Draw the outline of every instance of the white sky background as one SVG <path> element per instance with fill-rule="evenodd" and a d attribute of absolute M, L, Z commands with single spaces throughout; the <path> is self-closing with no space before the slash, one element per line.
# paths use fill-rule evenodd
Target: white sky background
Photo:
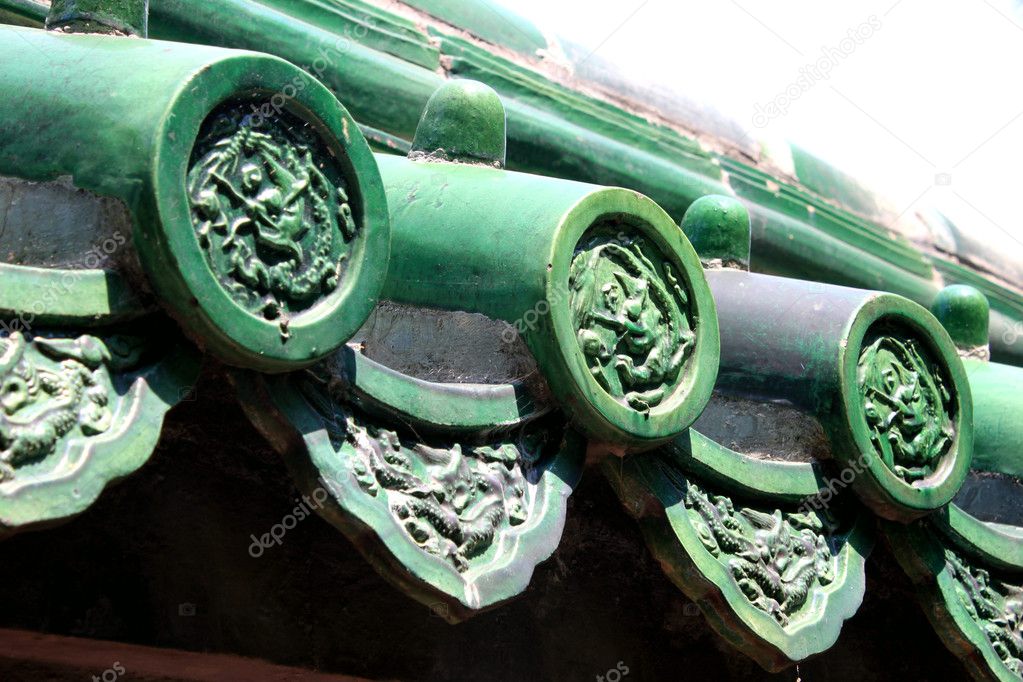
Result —
<path fill-rule="evenodd" d="M 1010 0 L 876 0 L 766 2 L 755 0 L 498 0 L 546 29 L 588 48 L 617 65 L 631 77 L 665 83 L 696 100 L 713 104 L 724 114 L 749 127 L 757 104 L 766 105 L 798 78 L 801 68 L 819 59 L 825 46 L 838 48 L 843 37 L 873 16 L 880 27 L 833 67 L 829 79 L 818 81 L 790 104 L 786 113 L 770 121 L 763 131 L 798 143 L 886 195 L 897 212 L 928 203 L 938 206 L 960 226 L 1023 253 L 1023 219 L 1020 214 L 1023 137 L 1023 16 Z M 936 184 L 937 174 L 949 174 L 951 185 Z"/>

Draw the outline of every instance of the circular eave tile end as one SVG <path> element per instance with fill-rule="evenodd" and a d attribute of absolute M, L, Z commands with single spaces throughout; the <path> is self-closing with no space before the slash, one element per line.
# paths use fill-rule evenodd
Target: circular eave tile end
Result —
<path fill-rule="evenodd" d="M 249 57 L 217 63 L 196 75 L 202 86 L 185 89 L 172 107 L 157 154 L 155 220 L 142 221 L 139 257 L 162 303 L 198 344 L 228 364 L 269 372 L 287 371 L 306 366 L 330 354 L 352 336 L 373 309 L 383 284 L 389 251 L 389 226 L 385 199 L 377 165 L 353 119 L 324 87 L 304 74 L 305 87 L 297 91 L 291 84 L 300 72 L 283 61 Z M 292 89 L 295 97 L 280 96 Z"/>
<path fill-rule="evenodd" d="M 554 388 L 579 427 L 596 441 L 622 445 L 629 451 L 651 448 L 679 434 L 697 418 L 709 399 L 715 382 L 720 350 L 716 310 L 696 252 L 671 218 L 649 198 L 623 189 L 603 189 L 587 195 L 566 214 L 553 247 L 547 291 L 553 325 L 547 354 L 559 365 Z"/>
<path fill-rule="evenodd" d="M 968 474 L 972 457 L 972 403 L 965 371 L 948 334 L 926 309 L 902 297 L 885 294 L 875 297 L 861 308 L 850 328 L 842 362 L 843 417 L 850 432 L 850 442 L 835 449 L 843 466 L 854 470 L 854 488 L 877 513 L 892 520 L 909 521 L 936 510 L 952 500 Z"/>

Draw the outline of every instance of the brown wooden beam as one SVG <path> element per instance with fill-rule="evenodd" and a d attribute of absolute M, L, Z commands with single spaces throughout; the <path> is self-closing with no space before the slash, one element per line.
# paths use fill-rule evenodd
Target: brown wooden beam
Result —
<path fill-rule="evenodd" d="M 118 642 L 68 637 L 11 629 L 0 629 L 0 679 L 10 682 L 25 680 L 100 680 L 104 682 L 119 680 L 144 680 L 152 682 L 221 682 L 225 680 L 250 680 L 264 682 L 366 682 L 365 678 L 328 674 L 271 664 L 264 661 L 223 654 L 203 653 L 126 644 Z"/>

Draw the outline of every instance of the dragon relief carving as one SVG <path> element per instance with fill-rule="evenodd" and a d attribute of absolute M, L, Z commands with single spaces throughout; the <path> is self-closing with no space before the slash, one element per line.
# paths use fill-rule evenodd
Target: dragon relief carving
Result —
<path fill-rule="evenodd" d="M 1023 587 L 996 579 L 986 570 L 973 566 L 952 550 L 945 548 L 946 563 L 953 578 L 957 595 L 970 616 L 978 625 L 995 652 L 1009 671 L 1015 676 L 1023 678 Z"/>
<path fill-rule="evenodd" d="M 338 288 L 351 242 L 358 231 L 338 161 L 326 151 L 325 144 L 309 126 L 285 111 L 259 128 L 252 126 L 241 103 L 215 112 L 207 119 L 194 150 L 188 176 L 188 189 L 194 229 L 211 271 L 236 302 L 251 313 L 277 322 L 286 341 L 290 316 L 308 309 Z"/>
<path fill-rule="evenodd" d="M 578 247 L 570 267 L 569 283 L 570 305 L 580 347 L 593 377 L 610 394 L 633 409 L 644 412 L 663 402 L 677 382 L 684 363 L 693 350 L 695 335 L 688 316 L 689 298 L 671 264 L 640 238 L 624 239 L 620 237 L 609 240 L 598 237 L 587 240 Z M 660 260 L 660 269 L 653 263 Z"/>
<path fill-rule="evenodd" d="M 815 588 L 828 585 L 836 579 L 836 560 L 827 536 L 837 530 L 837 524 L 827 516 L 813 512 L 801 513 L 786 513 L 777 509 L 769 513 L 746 506 L 738 506 L 728 497 L 708 493 L 692 482 L 687 481 L 684 501 L 694 527 L 708 552 L 727 566 L 738 586 L 753 606 L 767 613 L 783 626 L 804 606 Z"/>
<path fill-rule="evenodd" d="M 114 391 L 109 369 L 126 361 L 137 352 L 128 341 L 121 339 L 114 344 L 86 334 L 72 339 L 37 336 L 29 340 L 19 331 L 0 339 L 0 482 L 14 479 L 22 467 L 37 463 L 56 453 L 61 443 L 77 435 L 88 437 L 103 433 L 110 428 L 113 416 L 109 402 Z M 122 353 L 118 358 L 111 349 Z"/>
<path fill-rule="evenodd" d="M 350 469 L 360 489 L 383 503 L 411 541 L 423 552 L 439 557 L 460 573 L 465 573 L 486 555 L 488 549 L 498 544 L 501 535 L 527 522 L 533 504 L 535 471 L 552 434 L 546 431 L 520 431 L 517 437 L 482 445 L 467 445 L 455 442 L 429 443 L 400 436 L 397 432 L 375 426 L 351 410 L 344 409 L 341 404 L 307 388 L 306 393 L 322 416 L 333 441 L 339 450 L 347 446 L 351 448 Z"/>
<path fill-rule="evenodd" d="M 887 467 L 903 480 L 911 483 L 931 476 L 951 449 L 955 438 L 955 429 L 951 414 L 952 396 L 939 366 L 927 357 L 916 340 L 881 336 L 861 350 L 857 376 L 864 403 L 864 411 L 874 446 Z"/>

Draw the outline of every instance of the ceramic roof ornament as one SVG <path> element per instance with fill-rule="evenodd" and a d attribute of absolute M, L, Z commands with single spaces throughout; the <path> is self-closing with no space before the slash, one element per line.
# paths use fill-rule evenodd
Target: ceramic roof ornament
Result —
<path fill-rule="evenodd" d="M 198 345 L 227 363 L 272 372 L 305 367 L 335 350 L 364 322 L 379 294 L 387 264 L 389 231 L 384 198 L 373 156 L 352 119 L 335 98 L 311 76 L 274 57 L 215 48 L 176 46 L 149 40 L 123 40 L 103 35 L 72 35 L 12 28 L 0 48 L 9 50 L 3 77 L 5 87 L 25 94 L 4 106 L 0 173 L 46 183 L 70 177 L 75 188 L 118 202 L 129 222 L 130 235 L 120 271 L 139 293 L 148 289 Z M 65 82 L 54 74 L 72 72 L 83 59 L 90 63 L 89 77 Z M 46 64 L 17 58 L 27 43 L 49 56 Z M 109 112 L 118 112 L 118 126 L 108 125 Z"/>
<path fill-rule="evenodd" d="M 0 336 L 0 367 L 6 392 L 0 472 L 0 532 L 9 533 L 72 516 L 90 506 L 107 484 L 130 473 L 147 461 L 159 438 L 164 413 L 187 394 L 198 370 L 197 353 L 158 312 L 167 309 L 193 341 L 223 361 L 273 372 L 305 366 L 333 351 L 361 325 L 376 301 L 386 267 L 389 227 L 376 163 L 352 120 L 328 91 L 306 74 L 276 58 L 215 48 L 198 48 L 121 37 L 145 34 L 145 2 L 101 3 L 78 0 L 52 4 L 49 32 L 10 27 L 0 41 L 6 67 L 0 77 L 5 91 L 23 93 L 0 110 L 0 183 L 16 200 L 3 206 L 7 262 L 0 263 L 0 309 L 8 318 Z M 28 44 L 48 56 L 46 62 L 18 59 Z M 89 78 L 66 79 L 87 59 Z"/>
<path fill-rule="evenodd" d="M 751 226 L 749 213 L 744 204 L 733 197 L 717 195 L 708 195 L 696 200 L 684 214 L 680 227 L 697 252 L 705 268 L 713 269 L 726 268 L 749 271 L 751 247 Z"/>
<path fill-rule="evenodd" d="M 282 455 L 301 490 L 388 581 L 454 623 L 519 596 L 562 539 L 569 502 L 587 462 L 600 465 L 671 580 L 701 607 L 711 627 L 767 669 L 778 670 L 829 648 L 861 602 L 875 514 L 894 521 L 885 528 L 942 636 L 982 676 L 1018 675 L 1023 665 L 1019 636 L 1023 519 L 1010 517 L 1020 476 L 1019 369 L 988 362 L 988 328 L 1005 329 L 1016 299 L 990 313 L 984 296 L 966 287 L 936 288 L 955 271 L 807 192 L 607 103 L 561 86 L 466 39 L 352 3 L 161 0 L 156 9 L 158 35 L 271 51 L 283 57 L 146 40 L 145 2 L 62 0 L 51 3 L 50 34 L 17 28 L 0 37 L 4 89 L 25 94 L 0 106 L 0 194 L 4 239 L 0 280 L 0 535 L 41 527 L 84 511 L 106 485 L 139 468 L 153 452 L 166 410 L 189 393 L 199 359 L 188 339 L 233 369 L 240 403 Z M 821 433 L 821 450 L 770 452 L 738 446 L 744 408 L 770 414 L 769 430 Z M 896 290 L 933 304 L 934 315 L 898 295 L 750 274 L 750 268 Z M 14 16 L 40 19 L 38 3 L 22 0 Z M 26 43 L 52 58 L 44 65 L 23 59 Z M 447 77 L 475 73 L 509 97 L 479 82 Z M 365 32 L 343 43 L 339 26 Z M 995 351 L 1018 354 L 1001 334 Z M 357 124 L 323 83 L 351 105 Z M 12 17 L 10 0 L 0 0 L 0 19 Z M 1009 486 L 1010 494 L 983 494 L 994 484 Z"/>
<path fill-rule="evenodd" d="M 833 646 L 846 620 L 856 613 L 865 592 L 865 564 L 874 542 L 873 516 L 840 490 L 847 484 L 829 480 L 825 466 L 813 460 L 779 461 L 788 452 L 743 452 L 726 447 L 698 430 L 707 426 L 730 440 L 739 440 L 738 425 L 746 415 L 718 397 L 717 404 L 692 427 L 666 445 L 650 452 L 629 456 L 622 462 L 606 459 L 602 467 L 628 513 L 638 520 L 651 551 L 672 581 L 701 608 L 714 631 L 769 671 L 781 670 Z M 712 278 L 716 272 L 746 273 L 750 258 L 750 218 L 744 205 L 733 197 L 707 196 L 694 202 L 680 223 Z M 713 421 L 723 408 L 725 416 L 716 429 Z M 773 414 L 776 420 L 792 418 Z M 807 421 L 796 427 L 806 430 Z"/>
<path fill-rule="evenodd" d="M 1023 492 L 1018 482 L 1023 434 L 1019 418 L 1022 407 L 1018 388 L 1023 385 L 1023 370 L 986 361 L 988 314 L 986 297 L 971 286 L 951 286 L 940 292 L 932 307 L 957 344 L 967 370 L 973 396 L 975 428 L 975 451 L 972 473 L 955 501 L 925 520 L 905 527 L 887 523 L 883 529 L 897 558 L 917 587 L 923 609 L 946 646 L 961 658 L 977 680 L 1017 680 L 1023 678 L 1023 648 L 1019 644 L 1020 613 L 1023 608 L 1023 520 L 1015 510 L 1017 496 Z"/>
<path fill-rule="evenodd" d="M 494 90 L 478 81 L 459 80 L 448 82 L 437 89 L 428 101 L 416 130 L 409 157 L 415 160 L 432 160 L 485 165 L 503 169 L 506 158 L 506 118 L 503 102 Z"/>
<path fill-rule="evenodd" d="M 950 285 L 939 291 L 930 307 L 931 311 L 946 329 L 959 351 L 960 356 L 966 359 L 990 360 L 989 329 L 990 309 L 987 299 L 979 290 L 967 285 Z"/>
<path fill-rule="evenodd" d="M 88 328 L 52 324 L 0 335 L 0 378 L 4 393 L 0 427 L 4 431 L 0 456 L 0 537 L 26 530 L 46 527 L 79 514 L 95 502 L 105 487 L 135 471 L 147 461 L 157 445 L 166 411 L 188 395 L 199 371 L 197 354 L 165 324 L 146 318 L 127 326 Z"/>
<path fill-rule="evenodd" d="M 717 388 L 788 401 L 820 420 L 831 442 L 831 453 L 840 469 L 854 473 L 852 488 L 881 517 L 908 521 L 931 512 L 952 501 L 969 471 L 973 448 L 973 423 L 969 384 L 963 365 L 948 334 L 926 309 L 899 296 L 729 270 L 707 272 L 721 323 L 722 357 Z"/>
<path fill-rule="evenodd" d="M 383 297 L 400 303 L 473 312 L 510 324 L 527 345 L 562 409 L 590 439 L 621 450 L 649 448 L 679 433 L 697 417 L 710 394 L 716 370 L 718 346 L 714 306 L 694 249 L 657 204 L 634 192 L 500 170 L 504 147 L 493 132 L 504 129 L 504 112 L 493 105 L 496 95 L 478 84 L 455 80 L 441 87 L 427 105 L 410 159 L 378 155 L 392 217 L 392 257 Z M 441 125 L 450 110 L 479 103 L 480 115 L 453 114 L 458 121 L 475 121 L 466 144 L 446 139 L 465 127 Z"/>
<path fill-rule="evenodd" d="M 0 207 L 5 237 L 4 262 L 0 264 L 0 384 L 3 396 L 0 418 L 0 536 L 53 525 L 85 511 L 109 485 L 139 469 L 155 449 L 167 410 L 187 396 L 198 374 L 198 355 L 139 289 L 127 270 L 135 236 L 124 198 L 138 191 L 133 186 L 126 196 L 78 186 L 74 182 L 102 176 L 116 183 L 95 137 L 80 147 L 69 143 L 77 126 L 95 126 L 81 135 L 110 134 L 104 120 L 126 103 L 114 101 L 88 108 L 84 78 L 79 91 L 64 78 L 89 50 L 96 61 L 116 58 L 124 44 L 115 38 L 50 34 L 31 29 L 9 29 L 0 36 L 0 48 L 7 66 L 0 75 L 5 92 L 20 92 L 2 111 L 0 186 L 8 200 Z M 24 53 L 26 43 L 46 52 L 49 62 L 29 64 L 13 55 Z M 101 67 L 97 81 L 88 80 L 88 87 L 103 89 Z"/>
<path fill-rule="evenodd" d="M 449 621 L 458 622 L 525 591 L 535 566 L 556 550 L 564 527 L 567 501 L 581 474 L 586 445 L 533 379 L 495 378 L 484 365 L 518 353 L 504 336 L 515 328 L 462 311 L 443 313 L 441 292 L 463 286 L 455 281 L 442 288 L 437 282 L 422 281 L 389 286 L 383 302 L 354 341 L 311 369 L 278 377 L 237 373 L 240 400 L 255 424 L 282 453 L 305 494 L 326 498 L 318 512 L 347 535 L 384 577 Z M 499 174 L 504 152 L 504 111 L 498 96 L 483 85 L 460 83 L 437 92 L 424 114 L 413 165 L 438 171 L 480 170 Z M 456 381 L 416 376 L 449 362 Z M 464 255 L 452 230 L 446 260 L 455 266 Z M 405 216 L 403 225 L 424 232 L 439 229 L 436 222 L 416 223 L 416 216 Z M 402 257 L 429 264 L 434 254 L 407 250 Z M 435 329 L 452 323 L 461 334 L 441 339 Z M 491 265 L 509 273 L 516 264 L 490 261 Z M 470 204 L 487 198 L 464 195 L 463 201 Z M 380 358 L 381 348 L 399 349 Z"/>
<path fill-rule="evenodd" d="M 633 189 L 651 197 L 677 221 L 700 196 L 732 193 L 747 202 L 758 252 L 754 271 L 896 293 L 928 306 L 944 283 L 967 283 L 982 289 L 992 302 L 991 323 L 992 349 L 998 361 L 1017 364 L 1023 360 L 1023 345 L 1013 343 L 1023 317 L 1019 286 L 1000 282 L 968 266 L 969 248 L 960 263 L 934 249 L 925 253 L 853 197 L 864 190 L 796 146 L 761 151 L 714 150 L 688 130 L 684 119 L 668 125 L 649 109 L 633 110 L 645 104 L 635 91 L 619 83 L 613 86 L 628 104 L 581 91 L 557 77 L 552 60 L 527 65 L 423 14 L 413 21 L 398 5 L 386 9 L 348 0 L 330 4 L 275 0 L 222 0 L 214 5 L 204 0 L 163 0 L 151 8 L 151 34 L 157 38 L 265 51 L 310 69 L 352 109 L 377 150 L 405 153 L 410 146 L 423 105 L 446 78 L 472 78 L 486 83 L 507 98 L 509 151 L 507 168 Z M 0 0 L 0 14 L 10 22 L 43 22 L 47 6 L 32 0 Z M 471 5 L 454 12 L 461 22 L 480 11 Z M 772 159 L 798 176 L 798 183 L 769 164 Z M 493 20 L 490 8 L 482 12 Z"/>
<path fill-rule="evenodd" d="M 814 463 L 772 461 L 750 457 L 716 443 L 692 428 L 669 444 L 653 452 L 628 456 L 623 463 L 607 459 L 602 468 L 618 493 L 624 508 L 639 521 L 650 550 L 673 582 L 702 609 L 710 626 L 722 637 L 769 671 L 781 670 L 833 646 L 844 624 L 859 609 L 865 590 L 865 564 L 874 542 L 874 518 L 847 496 L 818 505 L 816 501 L 829 485 L 820 467 Z"/>
<path fill-rule="evenodd" d="M 235 380 L 244 407 L 255 424 L 283 455 L 302 492 L 322 503 L 316 511 L 343 532 L 385 578 L 450 622 L 459 622 L 524 592 L 535 567 L 556 550 L 564 527 L 567 501 L 581 474 L 585 442 L 557 415 L 522 408 L 513 386 L 422 381 L 378 364 L 352 349 L 345 349 L 315 368 L 277 377 L 238 373 Z"/>

